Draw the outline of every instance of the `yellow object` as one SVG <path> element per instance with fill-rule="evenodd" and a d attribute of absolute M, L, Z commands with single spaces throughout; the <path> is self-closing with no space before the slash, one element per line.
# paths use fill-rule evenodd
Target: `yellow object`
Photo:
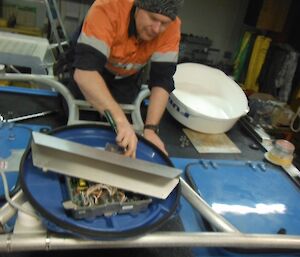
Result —
<path fill-rule="evenodd" d="M 18 33 L 31 36 L 37 36 L 42 37 L 43 35 L 43 31 L 41 29 L 34 27 L 20 26 L 18 25 L 13 28 L 3 27 L 0 26 L 2 31 L 4 31 Z"/>
<path fill-rule="evenodd" d="M 32 83 L 26 82 L 17 82 L 13 81 L 15 82 L 10 81 L 0 80 L 0 86 L 13 86 L 25 88 L 38 88 L 38 86 Z"/>
<path fill-rule="evenodd" d="M 252 52 L 250 61 L 244 86 L 244 88 L 242 89 L 258 92 L 259 88 L 257 81 L 259 75 L 265 60 L 266 55 L 271 43 L 271 38 L 265 37 L 260 35 L 256 37 L 255 43 Z"/>
<path fill-rule="evenodd" d="M 10 82 L 8 81 L 0 80 L 0 86 L 6 86 L 10 85 Z"/>
<path fill-rule="evenodd" d="M 286 140 L 280 139 L 278 140 L 276 140 L 275 143 L 273 147 L 269 152 L 265 153 L 265 158 L 272 163 L 277 165 L 286 167 L 291 165 L 293 159 L 293 155 L 295 148 L 295 146 L 290 142 Z"/>
<path fill-rule="evenodd" d="M 264 155 L 267 160 L 272 163 L 276 165 L 283 166 L 283 167 L 287 167 L 291 165 L 293 158 L 292 156 L 288 158 L 286 157 L 284 157 L 284 158 L 273 154 L 269 152 L 266 152 L 265 155 Z"/>
<path fill-rule="evenodd" d="M 7 27 L 7 20 L 2 18 L 0 18 L 0 27 Z"/>
<path fill-rule="evenodd" d="M 82 179 L 79 179 L 79 185 L 80 187 L 84 187 L 87 186 L 86 181 Z"/>
<path fill-rule="evenodd" d="M 263 2 L 260 11 L 257 21 L 256 28 L 263 30 L 265 30 L 277 32 L 283 32 L 284 28 L 289 16 L 288 17 L 292 4 L 292 0 L 264 0 L 259 2 Z"/>

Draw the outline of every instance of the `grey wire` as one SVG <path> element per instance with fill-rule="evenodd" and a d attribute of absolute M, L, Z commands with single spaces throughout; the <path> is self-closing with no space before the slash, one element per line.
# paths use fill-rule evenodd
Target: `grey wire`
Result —
<path fill-rule="evenodd" d="M 13 207 L 18 210 L 23 212 L 35 218 L 38 218 L 39 220 L 39 216 L 33 212 L 32 212 L 25 208 L 13 202 L 9 195 L 8 183 L 7 182 L 6 176 L 4 171 L 0 171 L 4 188 L 4 192 L 6 201 Z"/>
<path fill-rule="evenodd" d="M 299 124 L 298 128 L 293 127 L 295 126 L 296 119 L 299 118 L 300 121 L 300 106 L 299 106 L 297 111 L 293 117 L 290 125 L 290 128 L 292 131 L 297 133 L 300 132 L 300 126 Z"/>

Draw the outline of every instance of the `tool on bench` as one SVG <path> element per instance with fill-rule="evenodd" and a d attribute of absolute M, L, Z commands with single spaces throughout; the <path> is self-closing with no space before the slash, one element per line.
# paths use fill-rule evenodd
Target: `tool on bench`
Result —
<path fill-rule="evenodd" d="M 0 114 L 0 121 L 3 122 L 14 122 L 21 121 L 25 120 L 39 117 L 44 116 L 57 112 L 57 110 L 52 110 L 50 111 L 45 111 L 33 114 L 31 114 L 27 115 L 14 118 L 6 119 Z"/>

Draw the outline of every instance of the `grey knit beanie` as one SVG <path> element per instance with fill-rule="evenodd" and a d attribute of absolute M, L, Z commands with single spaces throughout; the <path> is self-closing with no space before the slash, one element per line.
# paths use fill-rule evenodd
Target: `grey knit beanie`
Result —
<path fill-rule="evenodd" d="M 173 20 L 175 19 L 178 14 L 179 9 L 183 4 L 184 0 L 135 0 L 135 5 L 140 8 L 148 11 L 164 15 L 169 17 Z"/>

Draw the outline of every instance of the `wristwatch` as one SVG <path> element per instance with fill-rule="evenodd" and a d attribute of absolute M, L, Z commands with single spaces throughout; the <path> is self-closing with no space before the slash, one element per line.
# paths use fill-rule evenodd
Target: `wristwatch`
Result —
<path fill-rule="evenodd" d="M 147 129 L 153 130 L 157 135 L 159 133 L 159 129 L 158 125 L 149 124 L 145 124 L 147 125 L 144 125 L 144 130 Z"/>

